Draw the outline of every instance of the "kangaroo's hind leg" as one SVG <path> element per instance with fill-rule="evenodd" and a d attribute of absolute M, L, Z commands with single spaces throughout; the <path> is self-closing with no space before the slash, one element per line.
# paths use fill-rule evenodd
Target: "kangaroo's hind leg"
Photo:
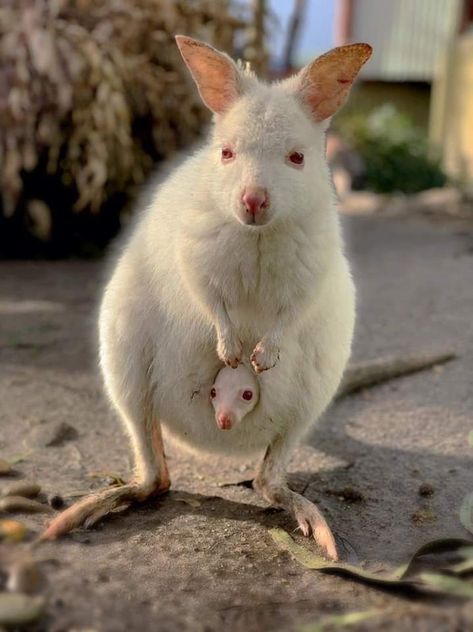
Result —
<path fill-rule="evenodd" d="M 122 419 L 130 437 L 134 456 L 135 472 L 131 482 L 120 487 L 104 490 L 87 496 L 64 511 L 51 522 L 41 536 L 41 540 L 50 540 L 81 526 L 90 527 L 106 514 L 126 508 L 135 502 L 141 502 L 152 496 L 166 492 L 171 485 L 165 457 L 160 423 L 153 411 L 152 396 L 148 389 L 142 387 L 146 382 L 147 375 L 141 374 L 143 379 L 137 382 L 136 375 L 127 383 L 128 389 L 119 388 L 115 389 L 109 382 L 107 385 L 109 392 Z M 130 393 L 127 398 L 120 397 L 121 401 L 112 394 L 124 391 Z"/>
<path fill-rule="evenodd" d="M 322 548 L 329 558 L 337 561 L 338 555 L 335 539 L 323 515 L 316 505 L 301 495 L 291 490 L 286 483 L 285 469 L 291 445 L 287 438 L 278 436 L 267 449 L 264 459 L 260 467 L 258 474 L 253 483 L 255 489 L 261 493 L 263 497 L 271 503 L 288 511 L 295 517 L 302 532 L 306 537 L 312 533 L 315 540 Z"/>

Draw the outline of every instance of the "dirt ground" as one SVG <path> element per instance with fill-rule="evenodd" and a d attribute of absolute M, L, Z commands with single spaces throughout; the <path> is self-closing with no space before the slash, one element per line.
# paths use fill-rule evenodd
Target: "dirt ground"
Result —
<path fill-rule="evenodd" d="M 407 559 L 419 544 L 437 537 L 468 535 L 459 521 L 459 508 L 465 495 L 473 491 L 472 449 L 466 437 L 473 428 L 473 225 L 454 221 L 433 221 L 422 218 L 347 217 L 346 234 L 359 292 L 359 312 L 354 358 L 367 360 L 384 354 L 452 348 L 460 357 L 443 367 L 397 380 L 336 402 L 292 459 L 290 479 L 293 487 L 321 505 L 336 533 L 348 543 L 352 555 L 370 568 L 388 569 Z M 267 530 L 278 525 L 292 532 L 295 526 L 289 517 L 268 507 L 250 488 L 220 484 L 251 478 L 254 463 L 234 463 L 212 457 L 202 461 L 168 447 L 173 490 L 164 497 L 105 520 L 91 531 L 80 531 L 42 548 L 41 556 L 54 560 L 42 563 L 48 600 L 45 615 L 35 630 L 195 632 L 297 630 L 328 615 L 377 607 L 383 614 L 355 629 L 432 632 L 473 630 L 473 606 L 468 601 L 395 595 L 345 579 L 304 569 L 274 545 Z M 95 313 L 105 268 L 103 262 L 0 262 L 0 458 L 23 457 L 7 480 L 35 479 L 48 494 L 100 488 L 107 484 L 106 472 L 117 472 L 126 477 L 129 471 L 128 444 L 103 394 L 96 363 Z M 348 486 L 361 492 L 365 500 L 350 503 L 329 492 Z M 20 515 L 34 534 L 39 532 L 47 517 Z M 435 488 L 431 498 L 421 497 L 417 490 L 425 481 Z M 429 519 L 418 521 L 412 516 L 424 508 Z"/>

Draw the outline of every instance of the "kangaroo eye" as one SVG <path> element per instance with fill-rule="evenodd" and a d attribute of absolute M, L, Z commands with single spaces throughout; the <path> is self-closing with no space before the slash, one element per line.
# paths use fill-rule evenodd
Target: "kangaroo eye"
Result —
<path fill-rule="evenodd" d="M 252 391 L 250 390 L 245 390 L 242 394 L 242 398 L 247 401 L 249 401 L 252 399 L 253 395 Z"/>
<path fill-rule="evenodd" d="M 216 389 L 214 388 L 212 388 L 210 392 L 210 396 L 212 399 L 216 397 Z"/>
<path fill-rule="evenodd" d="M 222 161 L 225 162 L 231 161 L 234 157 L 234 153 L 232 149 L 228 147 L 223 147 L 221 153 Z"/>
<path fill-rule="evenodd" d="M 292 164 L 300 166 L 304 164 L 304 154 L 300 152 L 294 151 L 289 154 L 288 159 Z"/>

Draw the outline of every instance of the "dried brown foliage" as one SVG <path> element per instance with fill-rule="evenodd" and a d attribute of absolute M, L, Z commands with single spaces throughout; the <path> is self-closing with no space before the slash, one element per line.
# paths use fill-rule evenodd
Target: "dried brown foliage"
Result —
<path fill-rule="evenodd" d="M 230 12 L 231 0 L 3 0 L 0 4 L 0 190 L 4 218 L 18 212 L 19 201 L 28 206 L 28 193 L 25 189 L 25 175 L 39 169 L 58 178 L 62 186 L 74 190 L 74 210 L 99 211 L 107 198 L 116 191 L 129 192 L 144 180 L 154 161 L 170 155 L 174 149 L 196 135 L 207 116 L 196 95 L 174 43 L 174 34 L 179 32 L 199 37 L 231 52 L 234 34 L 244 24 Z"/>

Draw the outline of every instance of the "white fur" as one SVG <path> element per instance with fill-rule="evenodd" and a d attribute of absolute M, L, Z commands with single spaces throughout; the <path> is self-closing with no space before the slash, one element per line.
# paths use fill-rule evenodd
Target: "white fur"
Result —
<path fill-rule="evenodd" d="M 255 373 L 243 364 L 234 369 L 226 366 L 221 369 L 217 375 L 211 389 L 211 402 L 215 412 L 215 418 L 218 425 L 219 417 L 222 416 L 230 421 L 232 428 L 254 409 L 259 400 L 259 384 Z M 251 399 L 247 400 L 243 396 L 245 392 L 251 393 Z"/>
<path fill-rule="evenodd" d="M 144 477 L 151 476 L 143 408 L 150 398 L 154 415 L 168 434 L 194 450 L 246 455 L 261 451 L 276 440 L 284 440 L 284 453 L 308 430 L 328 405 L 336 391 L 349 356 L 354 324 L 354 289 L 343 248 L 332 187 L 325 158 L 325 123 L 314 123 L 297 96 L 297 79 L 270 86 L 240 72 L 243 95 L 222 115 L 217 116 L 209 141 L 185 162 L 156 190 L 152 201 L 135 228 L 118 261 L 104 295 L 100 313 L 100 357 L 107 390 L 123 420 L 134 446 L 138 469 Z M 257 407 L 229 432 L 218 430 L 208 392 L 222 363 L 216 352 L 218 342 L 220 355 L 239 353 L 239 340 L 246 359 L 261 342 L 258 353 L 262 363 L 273 367 L 259 375 L 260 395 Z M 241 222 L 241 193 L 248 186 L 266 187 L 271 201 L 266 225 L 249 227 Z M 224 143 L 231 143 L 236 155 L 231 163 L 223 165 L 219 154 Z M 287 154 L 294 150 L 305 153 L 303 169 L 288 165 Z"/>

